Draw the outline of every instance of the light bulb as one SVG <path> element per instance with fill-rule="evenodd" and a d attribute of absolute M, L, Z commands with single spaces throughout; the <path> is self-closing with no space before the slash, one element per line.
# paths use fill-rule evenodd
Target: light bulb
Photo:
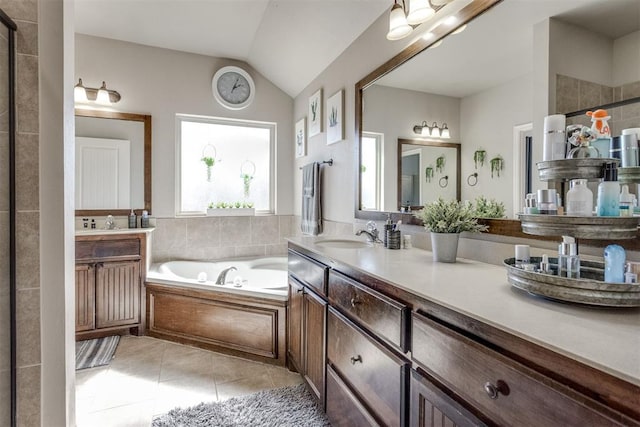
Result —
<path fill-rule="evenodd" d="M 81 79 L 79 79 L 79 83 L 74 87 L 74 101 L 77 103 L 87 103 L 88 101 L 87 95 Z"/>
<path fill-rule="evenodd" d="M 440 131 L 440 136 L 445 139 L 449 139 L 450 138 L 450 134 L 449 129 L 446 123 L 443 123 L 442 127 Z"/>
<path fill-rule="evenodd" d="M 402 7 L 397 3 L 395 3 L 391 10 L 390 14 L 390 18 L 389 31 L 386 36 L 387 40 L 398 40 L 403 38 L 409 35 L 413 30 L 413 29 L 408 23 Z"/>
<path fill-rule="evenodd" d="M 426 21 L 434 15 L 435 13 L 434 9 L 431 7 L 428 0 L 410 0 L 409 13 L 407 16 L 407 22 L 412 25 L 417 25 L 422 23 Z"/>
<path fill-rule="evenodd" d="M 96 102 L 97 103 L 101 105 L 111 105 L 109 94 L 106 87 L 106 83 L 103 81 L 102 85 L 98 91 L 97 93 Z"/>

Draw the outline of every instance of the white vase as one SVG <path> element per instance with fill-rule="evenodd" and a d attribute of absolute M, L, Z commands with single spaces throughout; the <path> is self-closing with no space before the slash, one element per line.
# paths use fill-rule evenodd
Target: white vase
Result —
<path fill-rule="evenodd" d="M 434 262 L 452 263 L 456 263 L 457 250 L 460 233 L 435 233 L 431 232 L 431 238 L 433 258 Z"/>

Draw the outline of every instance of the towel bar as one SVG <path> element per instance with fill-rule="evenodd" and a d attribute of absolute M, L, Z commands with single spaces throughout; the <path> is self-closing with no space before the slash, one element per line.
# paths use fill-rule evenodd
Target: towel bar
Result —
<path fill-rule="evenodd" d="M 324 164 L 329 164 L 327 165 L 332 166 L 333 164 L 333 160 L 331 157 L 331 159 L 320 162 L 317 163 Z M 302 170 L 303 168 L 304 167 L 299 167 L 299 170 Z"/>

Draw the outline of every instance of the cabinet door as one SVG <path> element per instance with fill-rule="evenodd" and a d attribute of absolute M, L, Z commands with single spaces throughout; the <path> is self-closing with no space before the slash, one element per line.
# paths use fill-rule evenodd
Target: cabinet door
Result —
<path fill-rule="evenodd" d="M 449 397 L 423 376 L 412 369 L 411 385 L 410 424 L 413 427 L 440 427 L 445 426 L 450 427 L 459 426 L 463 427 L 472 426 L 484 426 L 484 424 L 472 414 Z"/>
<path fill-rule="evenodd" d="M 98 264 L 96 272 L 96 328 L 103 328 L 140 323 L 140 261 L 125 261 L 123 262 L 110 262 L 102 264 Z"/>
<path fill-rule="evenodd" d="M 93 264 L 77 264 L 75 268 L 75 308 L 76 332 L 92 330 L 95 328 L 95 268 Z"/>
<path fill-rule="evenodd" d="M 326 359 L 326 331 L 327 303 L 313 293 L 305 290 L 303 297 L 304 329 L 304 346 L 303 351 L 304 365 L 303 369 L 305 378 L 324 408 L 325 385 Z"/>
<path fill-rule="evenodd" d="M 303 313 L 303 294 L 304 290 L 303 286 L 293 279 L 289 278 L 289 296 L 288 319 L 288 323 L 287 327 L 288 331 L 288 364 L 297 370 L 298 372 L 303 373 L 302 354 Z"/>

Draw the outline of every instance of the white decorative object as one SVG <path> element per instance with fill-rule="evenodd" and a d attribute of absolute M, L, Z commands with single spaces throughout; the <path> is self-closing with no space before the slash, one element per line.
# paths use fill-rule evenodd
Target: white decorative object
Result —
<path fill-rule="evenodd" d="M 309 105 L 308 118 L 309 122 L 308 127 L 308 136 L 311 137 L 321 133 L 322 129 L 322 89 L 320 89 L 312 95 L 309 99 Z"/>
<path fill-rule="evenodd" d="M 431 238 L 433 258 L 434 262 L 452 263 L 456 262 L 458 242 L 460 234 L 458 233 L 435 233 L 431 232 Z"/>
<path fill-rule="evenodd" d="M 212 91 L 215 99 L 224 107 L 231 110 L 239 110 L 245 108 L 251 104 L 255 95 L 255 85 L 251 76 L 244 70 L 236 66 L 226 66 L 219 69 L 214 75 L 212 79 Z"/>
<path fill-rule="evenodd" d="M 255 208 L 207 208 L 207 216 L 255 216 Z"/>
<path fill-rule="evenodd" d="M 304 117 L 295 123 L 295 157 L 297 158 L 302 157 L 306 155 L 306 121 Z"/>
<path fill-rule="evenodd" d="M 344 128 L 343 124 L 344 120 L 343 109 L 343 89 L 327 99 L 327 121 L 326 125 L 327 133 L 327 144 L 329 145 L 340 141 L 344 139 Z"/>

